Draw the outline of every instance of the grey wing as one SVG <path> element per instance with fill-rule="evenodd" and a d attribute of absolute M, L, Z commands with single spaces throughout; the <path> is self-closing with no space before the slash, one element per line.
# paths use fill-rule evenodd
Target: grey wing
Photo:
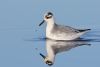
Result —
<path fill-rule="evenodd" d="M 88 31 L 92 29 L 76 29 L 72 27 L 68 26 L 61 26 L 61 30 L 62 29 L 65 31 L 69 32 L 78 33 Z M 59 27 L 60 27 L 60 26 L 59 25 Z"/>
<path fill-rule="evenodd" d="M 79 33 L 79 30 L 78 30 L 74 28 L 69 26 L 65 26 L 68 31 Z"/>
<path fill-rule="evenodd" d="M 60 28 L 62 32 L 71 33 L 79 33 L 80 31 L 76 29 L 69 26 L 63 26 L 59 25 L 58 28 L 59 26 L 59 30 Z"/>

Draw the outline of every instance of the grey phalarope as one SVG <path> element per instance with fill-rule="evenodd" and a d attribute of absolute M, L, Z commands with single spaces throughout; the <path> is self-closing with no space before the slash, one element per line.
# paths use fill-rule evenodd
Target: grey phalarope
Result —
<path fill-rule="evenodd" d="M 90 30 L 91 29 L 76 29 L 69 26 L 64 26 L 56 24 L 55 22 L 53 13 L 49 12 L 48 12 L 44 14 L 44 20 L 38 25 L 40 26 L 45 22 L 47 22 L 46 31 L 46 38 L 49 38 L 55 40 L 74 40 L 78 38 L 82 35 L 86 33 L 86 32 Z"/>

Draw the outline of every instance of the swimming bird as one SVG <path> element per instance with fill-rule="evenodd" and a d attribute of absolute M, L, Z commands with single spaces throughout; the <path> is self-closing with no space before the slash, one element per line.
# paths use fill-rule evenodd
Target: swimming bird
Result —
<path fill-rule="evenodd" d="M 41 53 L 40 54 L 43 58 L 44 62 L 50 66 L 54 64 L 55 59 L 56 55 L 63 52 L 68 51 L 73 48 L 84 45 L 88 45 L 88 46 L 92 44 L 87 43 L 89 42 L 84 40 L 74 41 L 62 41 L 56 40 L 46 39 L 46 46 L 47 56 L 46 56 Z"/>
<path fill-rule="evenodd" d="M 52 12 L 46 12 L 44 15 L 44 20 L 38 25 L 41 26 L 45 21 L 47 23 L 46 30 L 46 38 L 49 38 L 55 40 L 74 40 L 78 38 L 80 38 L 80 36 L 84 34 L 88 31 L 92 29 L 76 29 L 72 27 L 68 26 L 59 25 L 55 23 L 55 21 L 54 16 Z"/>

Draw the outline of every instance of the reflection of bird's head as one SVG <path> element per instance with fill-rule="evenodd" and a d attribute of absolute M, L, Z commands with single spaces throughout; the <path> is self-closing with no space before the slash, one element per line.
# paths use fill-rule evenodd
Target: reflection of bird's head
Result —
<path fill-rule="evenodd" d="M 50 66 L 54 64 L 53 63 L 50 59 L 49 61 L 49 58 L 40 53 L 40 57 L 41 55 L 44 60 L 44 62 Z"/>

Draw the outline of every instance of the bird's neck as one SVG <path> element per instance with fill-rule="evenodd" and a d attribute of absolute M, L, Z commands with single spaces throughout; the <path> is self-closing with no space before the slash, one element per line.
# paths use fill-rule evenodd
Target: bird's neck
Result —
<path fill-rule="evenodd" d="M 56 55 L 54 54 L 50 54 L 52 53 L 48 54 L 48 56 L 47 56 L 50 61 L 54 62 L 55 58 Z"/>
<path fill-rule="evenodd" d="M 55 22 L 53 18 L 49 19 L 45 22 L 47 22 L 47 28 L 46 26 L 47 32 L 50 32 L 53 28 L 55 24 L 54 22 Z"/>
<path fill-rule="evenodd" d="M 54 62 L 54 60 L 56 55 L 52 47 L 48 45 L 47 46 L 47 53 L 48 55 L 47 56 L 50 61 Z"/>

